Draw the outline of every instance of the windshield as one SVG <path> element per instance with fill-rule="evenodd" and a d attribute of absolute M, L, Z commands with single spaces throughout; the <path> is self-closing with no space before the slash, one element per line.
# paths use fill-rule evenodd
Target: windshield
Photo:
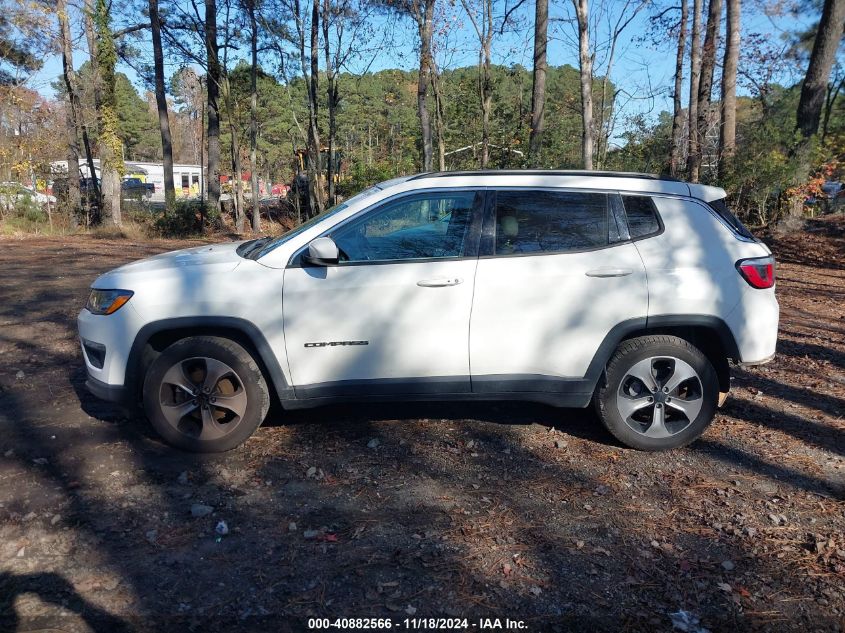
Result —
<path fill-rule="evenodd" d="M 381 190 L 380 186 L 376 185 L 361 192 L 349 199 L 314 217 L 276 238 L 262 238 L 243 245 L 251 247 L 241 252 L 242 256 L 257 260 L 296 236 L 363 199 Z"/>

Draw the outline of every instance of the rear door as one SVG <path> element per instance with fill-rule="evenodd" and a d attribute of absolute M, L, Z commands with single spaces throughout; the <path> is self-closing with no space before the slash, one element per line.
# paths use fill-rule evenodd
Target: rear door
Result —
<path fill-rule="evenodd" d="M 327 233 L 341 250 L 341 260 L 337 266 L 319 267 L 303 265 L 298 257 L 285 272 L 283 303 L 285 341 L 297 398 L 340 396 L 434 393 L 466 393 L 470 391 L 468 340 L 470 316 L 484 193 L 472 190 L 448 190 L 412 193 L 383 202 Z"/>
<path fill-rule="evenodd" d="M 614 326 L 632 318 L 646 318 L 648 298 L 646 276 L 640 256 L 629 239 L 618 195 L 598 192 L 530 189 L 501 189 L 493 193 L 486 213 L 471 320 L 470 354 L 473 392 L 590 392 L 584 377 L 596 352 Z"/>

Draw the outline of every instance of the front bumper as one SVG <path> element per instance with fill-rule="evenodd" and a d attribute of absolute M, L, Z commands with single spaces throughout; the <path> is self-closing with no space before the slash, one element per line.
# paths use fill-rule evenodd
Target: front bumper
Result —
<path fill-rule="evenodd" d="M 96 397 L 102 400 L 115 403 L 125 403 L 126 399 L 126 390 L 124 386 L 120 385 L 110 385 L 94 378 L 89 375 L 85 383 L 85 387 Z"/>
<path fill-rule="evenodd" d="M 80 344 L 80 349 L 87 373 L 86 388 L 98 398 L 111 402 L 122 402 L 130 390 L 126 386 L 126 369 L 132 344 L 139 327 L 139 318 L 132 305 L 126 305 L 112 315 L 94 315 L 84 308 L 79 314 L 77 322 Z"/>

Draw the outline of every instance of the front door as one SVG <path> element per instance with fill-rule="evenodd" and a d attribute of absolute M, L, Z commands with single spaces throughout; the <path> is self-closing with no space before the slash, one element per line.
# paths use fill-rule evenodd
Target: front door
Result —
<path fill-rule="evenodd" d="M 475 191 L 452 190 L 408 194 L 381 203 L 328 232 L 340 249 L 340 261 L 336 266 L 319 267 L 302 264 L 298 257 L 285 272 L 283 299 L 284 330 L 291 375 L 298 398 L 389 394 L 460 393 L 470 392 L 468 340 L 483 194 Z"/>

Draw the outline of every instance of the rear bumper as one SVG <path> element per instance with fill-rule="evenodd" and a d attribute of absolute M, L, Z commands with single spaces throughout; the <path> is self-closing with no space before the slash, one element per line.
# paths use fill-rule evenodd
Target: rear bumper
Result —
<path fill-rule="evenodd" d="M 110 385 L 94 378 L 89 375 L 85 383 L 86 389 L 96 397 L 102 400 L 115 403 L 125 403 L 126 390 L 123 385 Z"/>
<path fill-rule="evenodd" d="M 725 319 L 734 337 L 737 346 L 738 356 L 735 360 L 742 366 L 763 364 L 773 359 L 776 349 L 779 320 L 779 306 L 773 289 L 761 290 L 749 288 L 744 289 L 739 303 Z"/>
<path fill-rule="evenodd" d="M 774 359 L 775 355 L 774 353 L 769 356 L 759 360 L 746 362 L 739 362 L 738 366 L 743 368 L 761 365 L 771 362 Z"/>

